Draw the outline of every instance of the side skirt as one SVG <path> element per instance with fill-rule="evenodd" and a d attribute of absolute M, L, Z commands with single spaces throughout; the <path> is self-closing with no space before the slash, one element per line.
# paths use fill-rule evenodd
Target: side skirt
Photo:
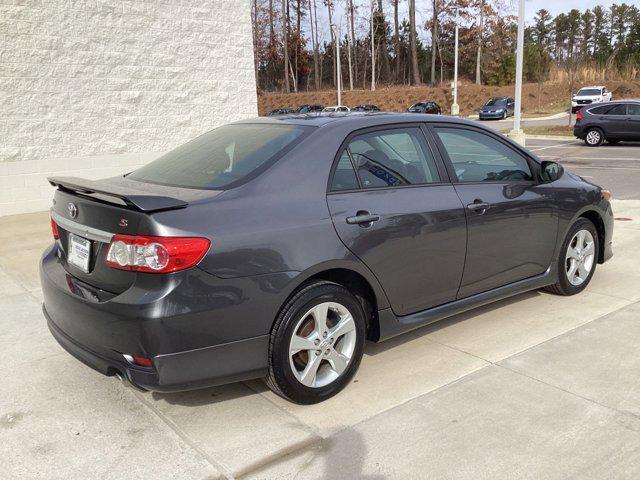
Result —
<path fill-rule="evenodd" d="M 403 316 L 398 317 L 393 313 L 391 308 L 383 309 L 378 312 L 379 320 L 379 327 L 378 338 L 374 341 L 384 341 L 401 334 L 463 312 L 515 295 L 547 286 L 556 282 L 556 273 L 549 267 L 545 273 L 522 280 L 485 292 L 461 299 L 426 310 Z"/>

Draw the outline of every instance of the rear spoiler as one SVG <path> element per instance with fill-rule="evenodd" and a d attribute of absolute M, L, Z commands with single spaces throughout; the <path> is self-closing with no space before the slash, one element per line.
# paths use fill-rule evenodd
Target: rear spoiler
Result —
<path fill-rule="evenodd" d="M 111 179 L 94 181 L 75 177 L 49 177 L 47 179 L 50 184 L 63 190 L 69 191 L 85 195 L 95 195 L 111 197 L 118 199 L 127 206 L 145 212 L 183 208 L 187 206 L 188 202 L 171 197 L 153 194 L 144 194 L 144 184 L 140 182 L 138 188 L 132 188 L 120 180 Z"/>

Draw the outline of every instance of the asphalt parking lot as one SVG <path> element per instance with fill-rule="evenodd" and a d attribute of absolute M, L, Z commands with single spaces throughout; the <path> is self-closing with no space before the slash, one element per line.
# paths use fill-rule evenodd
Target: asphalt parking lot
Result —
<path fill-rule="evenodd" d="M 257 381 L 177 394 L 140 393 L 89 369 L 64 352 L 49 335 L 42 314 L 36 261 L 51 238 L 47 212 L 0 218 L 0 376 L 0 458 L 4 459 L 0 478 L 95 479 L 211 479 L 215 478 L 344 479 L 448 478 L 465 479 L 640 479 L 640 262 L 637 251 L 640 232 L 640 147 L 627 144 L 589 148 L 574 140 L 531 140 L 527 146 L 544 159 L 560 160 L 566 168 L 612 190 L 616 220 L 613 260 L 599 267 L 588 290 L 573 298 L 532 291 L 452 318 L 380 344 L 368 344 L 361 368 L 350 386 L 339 395 L 317 406 L 299 406 L 282 401 Z"/>

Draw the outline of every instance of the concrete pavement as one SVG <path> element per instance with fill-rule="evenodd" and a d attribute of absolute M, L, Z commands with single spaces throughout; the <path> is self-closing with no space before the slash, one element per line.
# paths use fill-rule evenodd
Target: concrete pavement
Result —
<path fill-rule="evenodd" d="M 640 353 L 636 347 L 640 325 L 640 261 L 636 253 L 640 232 L 640 200 L 614 201 L 615 214 L 631 220 L 616 222 L 613 260 L 599 267 L 589 288 L 579 296 L 566 298 L 539 292 L 526 293 L 441 322 L 381 344 L 368 344 L 361 368 L 350 386 L 337 396 L 319 405 L 303 407 L 285 402 L 256 381 L 177 394 L 138 393 L 89 369 L 64 352 L 52 339 L 41 315 L 36 263 L 41 250 L 50 240 L 49 221 L 46 213 L 1 218 L 0 225 L 0 374 L 4 380 L 0 395 L 0 458 L 4 459 L 1 478 L 85 479 L 90 478 L 307 478 L 435 478 L 637 478 L 640 473 Z"/>

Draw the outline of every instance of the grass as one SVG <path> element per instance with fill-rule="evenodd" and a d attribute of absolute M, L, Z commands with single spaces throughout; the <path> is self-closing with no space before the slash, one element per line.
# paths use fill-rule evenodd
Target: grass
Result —
<path fill-rule="evenodd" d="M 561 136 L 569 136 L 573 137 L 573 128 L 565 125 L 562 126 L 556 125 L 554 126 L 546 126 L 524 127 L 523 130 L 525 134 L 530 135 L 538 135 Z M 502 131 L 502 133 L 507 133 L 511 130 L 507 129 Z"/>

